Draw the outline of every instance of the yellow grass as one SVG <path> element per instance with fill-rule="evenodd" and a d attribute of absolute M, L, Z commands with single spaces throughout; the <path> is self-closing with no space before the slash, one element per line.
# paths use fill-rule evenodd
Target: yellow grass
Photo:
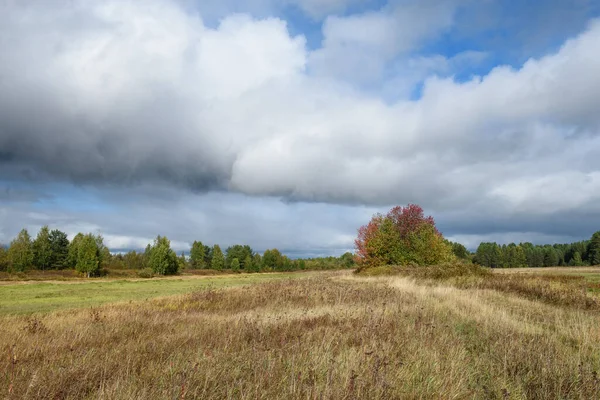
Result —
<path fill-rule="evenodd" d="M 446 283 L 418 283 L 407 277 L 359 277 L 346 273 L 328 273 L 309 279 L 278 281 L 225 289 L 200 291 L 192 294 L 131 304 L 107 305 L 93 309 L 62 311 L 35 317 L 0 316 L 0 367 L 4 373 L 0 382 L 0 397 L 12 399 L 194 399 L 228 398 L 253 399 L 431 399 L 600 399 L 600 316 L 599 312 L 529 300 L 515 294 L 480 288 L 461 289 Z"/>

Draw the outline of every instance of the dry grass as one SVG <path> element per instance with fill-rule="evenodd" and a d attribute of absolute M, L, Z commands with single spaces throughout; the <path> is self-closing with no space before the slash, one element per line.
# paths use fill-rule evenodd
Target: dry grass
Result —
<path fill-rule="evenodd" d="M 0 317 L 1 396 L 11 399 L 190 399 L 194 398 L 287 399 L 436 398 L 451 399 L 600 399 L 600 317 L 598 312 L 528 300 L 516 294 L 477 288 L 461 289 L 446 283 L 422 284 L 403 276 L 368 278 L 342 273 L 301 280 L 279 281 L 238 288 L 200 291 L 194 294 L 140 303 L 105 306 L 91 310 L 65 311 L 32 317 Z"/>

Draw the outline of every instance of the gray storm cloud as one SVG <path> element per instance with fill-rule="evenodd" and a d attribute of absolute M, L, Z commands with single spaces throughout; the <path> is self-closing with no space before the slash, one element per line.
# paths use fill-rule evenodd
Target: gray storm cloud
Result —
<path fill-rule="evenodd" d="M 448 78 L 431 76 L 424 84 L 422 99 L 385 101 L 331 75 L 314 73 L 317 61 L 331 56 L 342 61 L 348 52 L 356 61 L 388 47 L 389 37 L 367 39 L 350 35 L 380 17 L 393 25 L 391 16 L 363 15 L 347 21 L 332 19 L 326 25 L 324 47 L 311 52 L 302 36 L 291 36 L 284 21 L 276 18 L 259 19 L 237 14 L 223 19 L 216 28 L 208 28 L 199 15 L 186 13 L 177 3 L 158 0 L 141 2 L 112 0 L 95 2 L 3 2 L 0 7 L 0 175 L 5 179 L 53 180 L 112 185 L 161 184 L 198 191 L 230 191 L 259 196 L 281 196 L 289 200 L 380 205 L 415 202 L 436 210 L 447 211 L 468 205 L 472 210 L 548 214 L 575 209 L 598 210 L 600 202 L 600 139 L 599 134 L 600 71 L 600 23 L 595 22 L 552 54 L 528 61 L 520 68 L 498 67 L 485 76 L 460 83 Z M 428 32 L 405 32 L 404 48 Z M 577 184 L 577 195 L 564 197 L 564 185 Z M 452 24 L 451 18 L 441 18 L 433 32 Z M 341 51 L 340 40 L 348 45 Z"/>

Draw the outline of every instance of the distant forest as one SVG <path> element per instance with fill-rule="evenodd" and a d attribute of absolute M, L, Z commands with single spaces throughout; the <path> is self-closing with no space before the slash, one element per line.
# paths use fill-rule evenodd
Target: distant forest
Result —
<path fill-rule="evenodd" d="M 492 242 L 480 243 L 473 258 L 474 262 L 483 266 L 495 268 L 510 268 L 529 267 L 534 268 L 556 266 L 577 266 L 600 265 L 600 231 L 593 234 L 590 240 L 567 244 L 535 245 L 528 243 L 501 245 Z"/>
<path fill-rule="evenodd" d="M 260 254 L 247 245 L 232 245 L 223 251 L 219 245 L 208 246 L 199 241 L 193 243 L 187 255 L 174 253 L 166 236 L 158 236 L 143 252 L 111 253 L 105 245 L 101 235 L 79 233 L 71 240 L 60 230 L 51 230 L 45 225 L 33 239 L 24 228 L 8 247 L 0 246 L 0 271 L 19 272 L 33 269 L 40 270 L 51 270 L 74 269 L 88 276 L 99 276 L 103 270 L 118 269 L 130 269 L 146 271 L 146 275 L 170 275 L 186 269 L 228 270 L 232 272 L 258 272 L 355 268 L 355 256 L 348 252 L 339 257 L 327 257 L 303 259 L 291 259 L 276 249 L 269 249 Z M 489 242 L 481 243 L 475 253 L 470 253 L 462 244 L 447 242 L 452 248 L 452 252 L 458 259 L 469 260 L 485 267 L 502 268 L 600 265 L 600 230 L 588 240 L 569 244 L 535 245 L 531 243 L 501 245 Z"/>
<path fill-rule="evenodd" d="M 132 251 L 125 253 L 111 253 L 105 245 L 101 235 L 79 233 L 72 240 L 68 239 L 67 234 L 57 229 L 51 230 L 45 225 L 33 240 L 27 230 L 23 229 L 7 248 L 0 246 L 0 271 L 21 272 L 33 269 L 38 270 L 51 270 L 74 269 L 88 276 L 98 276 L 106 269 L 132 269 L 145 271 L 145 275 L 171 275 L 185 269 L 229 270 L 233 272 L 259 272 L 334 269 L 349 268 L 354 267 L 354 256 L 350 252 L 338 257 L 328 257 L 301 259 L 291 259 L 276 249 L 269 249 L 260 254 L 247 245 L 233 245 L 223 251 L 219 245 L 208 246 L 198 241 L 194 242 L 187 256 L 182 252 L 179 256 L 171 248 L 170 242 L 165 236 L 159 236 L 142 252 Z"/>

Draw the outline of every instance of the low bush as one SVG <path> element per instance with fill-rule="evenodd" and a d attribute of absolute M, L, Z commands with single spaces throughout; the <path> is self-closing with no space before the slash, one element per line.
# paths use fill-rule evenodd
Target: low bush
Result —
<path fill-rule="evenodd" d="M 491 274 L 489 270 L 476 265 L 457 261 L 458 262 L 452 262 L 429 266 L 419 266 L 414 264 L 406 266 L 381 266 L 357 270 L 357 274 L 365 276 L 388 276 L 395 275 L 408 276 L 420 279 L 429 279 L 440 280 L 458 277 L 487 276 Z"/>
<path fill-rule="evenodd" d="M 152 269 L 150 268 L 145 268 L 138 271 L 137 272 L 138 277 L 143 278 L 150 278 L 154 277 L 154 273 Z"/>

